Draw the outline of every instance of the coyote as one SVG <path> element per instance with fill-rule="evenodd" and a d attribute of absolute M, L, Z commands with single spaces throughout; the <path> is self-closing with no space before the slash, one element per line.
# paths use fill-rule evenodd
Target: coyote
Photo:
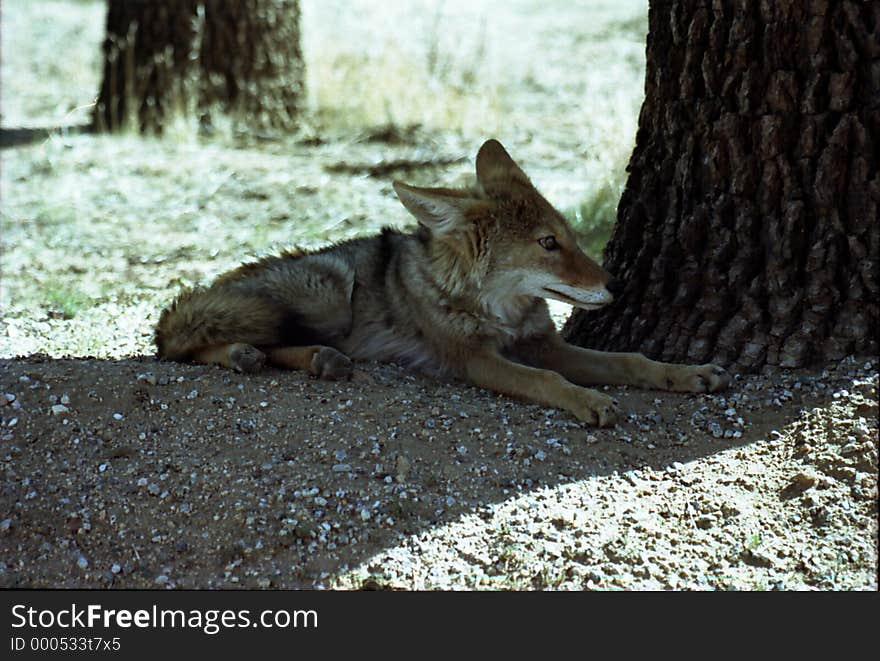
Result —
<path fill-rule="evenodd" d="M 476 184 L 472 189 L 420 188 L 395 181 L 392 186 L 403 205 L 419 223 L 410 233 L 386 228 L 379 235 L 350 240 L 312 252 L 291 251 L 246 264 L 218 278 L 212 285 L 183 292 L 162 314 L 154 336 L 160 359 L 218 364 L 245 373 L 258 371 L 267 362 L 278 367 L 303 370 L 323 379 L 345 379 L 352 374 L 352 360 L 391 361 L 432 373 L 460 377 L 478 386 L 551 407 L 565 409 L 589 424 L 602 426 L 614 423 L 620 410 L 614 398 L 582 386 L 597 384 L 623 384 L 685 392 L 712 392 L 728 386 L 730 376 L 716 365 L 689 366 L 656 362 L 636 353 L 607 353 L 568 345 L 555 330 L 545 299 L 556 299 L 588 311 L 609 304 L 616 286 L 608 273 L 578 248 L 572 228 L 540 193 L 497 140 L 488 140 L 476 156 Z"/>

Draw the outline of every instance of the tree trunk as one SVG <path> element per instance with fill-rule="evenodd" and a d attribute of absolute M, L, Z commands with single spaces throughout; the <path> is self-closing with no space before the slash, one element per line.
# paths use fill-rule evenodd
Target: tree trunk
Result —
<path fill-rule="evenodd" d="M 304 68 L 300 45 L 298 0 L 242 0 L 235 2 L 220 0 L 109 0 L 104 55 L 104 75 L 94 114 L 96 128 L 115 130 L 128 125 L 143 131 L 161 131 L 170 120 L 178 116 L 196 115 L 203 126 L 210 125 L 214 113 L 228 114 L 251 129 L 291 129 L 304 99 Z"/>
<path fill-rule="evenodd" d="M 635 350 L 660 360 L 701 363 L 711 361 L 746 372 L 767 364 L 791 367 L 838 359 L 851 353 L 877 354 L 880 181 L 876 158 L 880 135 L 880 3 L 818 0 L 650 1 L 645 100 L 616 225 L 605 253 L 605 267 L 626 285 L 625 291 L 613 305 L 596 312 L 577 311 L 565 327 L 568 338 L 578 343 L 608 350 Z"/>

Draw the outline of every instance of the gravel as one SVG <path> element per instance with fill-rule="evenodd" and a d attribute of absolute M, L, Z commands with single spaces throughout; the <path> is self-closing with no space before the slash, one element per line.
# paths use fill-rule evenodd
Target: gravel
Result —
<path fill-rule="evenodd" d="M 630 413 L 621 425 L 608 429 L 588 428 L 562 412 L 514 401 L 461 383 L 436 381 L 389 365 L 362 365 L 352 382 L 329 383 L 278 370 L 245 377 L 213 367 L 156 363 L 149 359 L 112 360 L 32 358 L 0 360 L 0 459 L 4 473 L 0 532 L 0 583 L 3 587 L 535 589 L 877 589 L 877 371 L 867 360 L 848 359 L 829 369 L 777 371 L 737 378 L 729 391 L 716 395 L 688 395 L 608 388 Z M 65 415 L 45 415 L 47 392 L 66 392 Z"/>

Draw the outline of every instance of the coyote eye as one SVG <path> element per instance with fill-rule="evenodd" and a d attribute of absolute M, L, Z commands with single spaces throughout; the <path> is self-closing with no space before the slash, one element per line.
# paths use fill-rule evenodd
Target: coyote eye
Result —
<path fill-rule="evenodd" d="M 550 251 L 557 250 L 559 246 L 554 236 L 551 235 L 538 239 L 538 243 L 546 250 Z"/>

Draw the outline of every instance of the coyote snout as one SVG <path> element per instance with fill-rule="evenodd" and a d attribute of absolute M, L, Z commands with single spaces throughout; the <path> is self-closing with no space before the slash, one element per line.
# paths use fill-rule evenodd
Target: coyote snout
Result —
<path fill-rule="evenodd" d="M 491 139 L 480 148 L 476 161 L 477 186 L 471 189 L 421 188 L 394 181 L 394 192 L 419 225 L 409 233 L 386 228 L 380 235 L 355 239 L 312 252 L 291 252 L 245 265 L 217 279 L 211 286 L 183 292 L 162 314 L 155 334 L 160 358 L 220 364 L 246 373 L 261 369 L 266 362 L 282 368 L 305 370 L 320 378 L 345 379 L 353 372 L 352 360 L 393 361 L 416 368 L 455 375 L 483 387 L 549 406 L 566 409 L 588 424 L 610 425 L 619 414 L 615 400 L 586 386 L 594 384 L 629 384 L 661 389 L 700 392 L 714 391 L 727 386 L 729 375 L 714 365 L 689 366 L 658 363 L 638 354 L 598 352 L 569 345 L 556 332 L 544 299 L 556 299 L 588 311 L 609 304 L 623 287 L 578 247 L 574 232 L 563 216 L 541 195 L 499 142 Z"/>

